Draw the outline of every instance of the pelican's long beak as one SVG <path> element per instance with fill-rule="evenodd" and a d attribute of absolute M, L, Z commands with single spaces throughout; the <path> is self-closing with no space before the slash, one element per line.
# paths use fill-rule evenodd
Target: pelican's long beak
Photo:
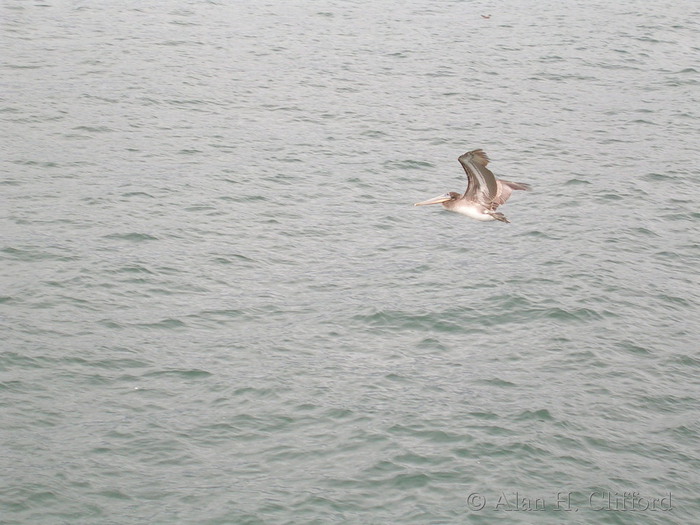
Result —
<path fill-rule="evenodd" d="M 439 196 L 425 201 L 419 202 L 414 204 L 414 206 L 422 206 L 426 205 L 437 204 L 445 202 L 451 199 L 451 196 L 448 194 L 443 194 Z"/>

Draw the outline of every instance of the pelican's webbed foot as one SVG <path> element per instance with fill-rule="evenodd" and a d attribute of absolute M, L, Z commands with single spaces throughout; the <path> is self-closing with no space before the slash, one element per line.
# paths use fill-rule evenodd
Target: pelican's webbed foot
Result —
<path fill-rule="evenodd" d="M 510 223 L 510 222 L 503 213 L 490 210 L 486 212 L 497 220 L 506 223 Z"/>

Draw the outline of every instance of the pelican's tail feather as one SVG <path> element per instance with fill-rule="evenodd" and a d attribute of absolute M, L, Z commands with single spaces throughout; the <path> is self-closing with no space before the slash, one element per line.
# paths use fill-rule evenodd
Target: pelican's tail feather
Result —
<path fill-rule="evenodd" d="M 511 189 L 516 190 L 531 190 L 531 186 L 529 184 L 525 183 L 515 182 L 505 181 L 501 180 L 500 182 L 510 187 Z"/>

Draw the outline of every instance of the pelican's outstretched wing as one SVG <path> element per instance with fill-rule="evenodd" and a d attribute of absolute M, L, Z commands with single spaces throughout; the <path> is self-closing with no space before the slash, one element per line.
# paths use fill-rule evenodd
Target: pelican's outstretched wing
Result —
<path fill-rule="evenodd" d="M 514 190 L 530 190 L 530 185 L 523 183 L 512 182 L 503 180 L 497 180 L 497 192 L 492 202 L 492 209 L 495 210 L 500 205 L 504 204 L 509 198 Z"/>
<path fill-rule="evenodd" d="M 459 157 L 458 159 L 467 174 L 468 184 L 465 194 L 467 200 L 477 201 L 484 205 L 489 205 L 497 195 L 498 191 L 497 182 L 493 173 L 486 167 L 489 161 L 485 151 L 478 149 L 466 153 Z"/>

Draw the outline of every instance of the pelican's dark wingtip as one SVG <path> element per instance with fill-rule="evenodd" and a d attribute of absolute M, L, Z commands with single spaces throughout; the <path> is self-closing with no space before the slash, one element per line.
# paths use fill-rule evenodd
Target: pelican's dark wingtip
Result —
<path fill-rule="evenodd" d="M 485 167 L 490 161 L 489 157 L 483 149 L 479 148 L 465 153 L 457 158 L 462 163 L 467 162 L 465 161 L 473 160 L 477 163 Z"/>

